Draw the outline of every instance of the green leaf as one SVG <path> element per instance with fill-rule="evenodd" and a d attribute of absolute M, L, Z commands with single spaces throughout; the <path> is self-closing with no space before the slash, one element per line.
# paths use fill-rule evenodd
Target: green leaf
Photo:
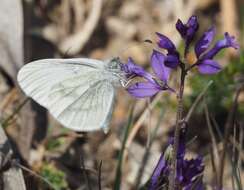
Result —
<path fill-rule="evenodd" d="M 49 163 L 44 163 L 41 169 L 41 171 L 40 173 L 43 178 L 51 184 L 51 187 L 56 190 L 66 190 L 68 189 L 68 185 L 65 178 L 66 178 L 65 173 L 62 171 L 56 168 L 53 164 Z M 50 187 L 48 187 L 46 183 L 42 183 L 43 189 L 50 189 Z"/>

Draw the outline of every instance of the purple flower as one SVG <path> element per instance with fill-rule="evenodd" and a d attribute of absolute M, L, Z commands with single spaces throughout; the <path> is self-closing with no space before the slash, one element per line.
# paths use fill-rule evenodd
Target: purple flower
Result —
<path fill-rule="evenodd" d="M 203 160 L 201 156 L 199 156 L 193 159 L 184 159 L 178 160 L 177 164 L 177 178 L 182 187 L 185 187 L 185 189 L 192 189 L 193 185 L 195 185 L 196 180 L 195 178 L 202 174 L 202 173 L 204 169 Z"/>
<path fill-rule="evenodd" d="M 224 39 L 217 41 L 213 47 L 209 50 L 208 50 L 214 38 L 215 34 L 215 28 L 213 27 L 206 31 L 196 44 L 195 47 L 195 53 L 198 59 L 197 63 L 196 64 L 198 67 L 199 72 L 203 74 L 213 74 L 217 73 L 221 70 L 221 66 L 219 65 L 217 61 L 212 60 L 217 53 L 222 49 L 231 47 L 236 49 L 240 48 L 234 37 L 229 35 L 230 34 L 226 33 Z"/>
<path fill-rule="evenodd" d="M 179 150 L 177 154 L 177 179 L 179 187 L 179 189 L 190 190 L 190 189 L 203 190 L 203 186 L 201 177 L 199 181 L 198 177 L 203 174 L 204 167 L 202 159 L 203 158 L 199 156 L 195 158 L 191 159 L 186 159 L 185 156 L 185 138 L 186 132 L 185 128 L 182 128 L 181 131 L 180 135 Z M 169 175 L 171 160 L 172 148 L 173 142 L 173 138 L 169 139 L 169 144 L 165 152 L 161 155 L 159 160 L 150 179 L 149 190 L 154 190 L 158 189 L 163 186 L 167 186 L 168 184 L 169 178 L 168 180 Z"/>
<path fill-rule="evenodd" d="M 139 98 L 150 97 L 156 94 L 161 91 L 166 90 L 174 91 L 174 90 L 170 88 L 167 84 L 171 70 L 171 69 L 167 67 L 164 65 L 165 57 L 163 54 L 155 50 L 153 50 L 153 52 L 151 56 L 151 64 L 154 72 L 156 76 L 156 78 L 147 72 L 142 68 L 136 65 L 130 60 L 127 65 L 128 72 L 135 74 L 138 76 L 142 77 L 146 80 L 145 81 L 136 83 L 131 85 L 127 88 L 127 91 L 133 96 Z"/>
<path fill-rule="evenodd" d="M 197 58 L 199 58 L 201 54 L 207 50 L 212 42 L 215 35 L 216 31 L 214 27 L 212 27 L 207 31 L 206 31 L 198 41 L 195 46 L 195 51 Z"/>
<path fill-rule="evenodd" d="M 201 60 L 203 61 L 199 62 L 197 66 L 198 66 L 198 71 L 203 74 L 215 74 L 219 72 L 222 69 L 221 66 L 218 64 L 219 63 L 213 60 L 207 59 L 205 60 Z"/>
<path fill-rule="evenodd" d="M 165 57 L 164 64 L 168 67 L 172 68 L 176 68 L 179 64 L 180 62 L 179 58 L 179 54 L 174 44 L 169 38 L 164 35 L 160 33 L 156 32 L 156 33 L 159 38 L 159 39 L 157 43 L 160 48 L 167 50 L 167 56 Z"/>
<path fill-rule="evenodd" d="M 203 56 L 204 59 L 211 59 L 221 50 L 225 48 L 227 48 L 231 47 L 235 49 L 239 49 L 239 46 L 237 42 L 236 41 L 234 36 L 230 36 L 228 32 L 227 31 L 224 35 L 224 39 L 217 41 L 213 48 L 210 50 L 205 54 Z"/>
<path fill-rule="evenodd" d="M 197 17 L 195 16 L 191 16 L 188 20 L 186 24 L 183 24 L 181 20 L 179 19 L 178 19 L 176 24 L 176 28 L 180 34 L 183 39 L 185 40 L 186 46 L 186 51 L 187 51 L 189 46 L 193 39 L 199 27 L 198 20 L 197 22 Z"/>
<path fill-rule="evenodd" d="M 168 80 L 171 72 L 171 69 L 170 68 L 165 66 L 164 64 L 165 58 L 165 56 L 161 53 L 159 51 L 153 50 L 153 52 L 151 56 L 151 65 L 154 72 L 159 79 L 165 83 L 167 83 Z"/>

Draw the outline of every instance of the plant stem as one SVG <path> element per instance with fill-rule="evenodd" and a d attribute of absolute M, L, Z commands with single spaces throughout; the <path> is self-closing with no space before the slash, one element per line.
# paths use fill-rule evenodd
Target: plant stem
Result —
<path fill-rule="evenodd" d="M 178 99 L 177 113 L 176 120 L 176 125 L 174 135 L 174 141 L 172 155 L 172 159 L 171 170 L 169 180 L 169 190 L 175 190 L 176 188 L 176 182 L 177 166 L 177 155 L 179 144 L 180 131 L 182 118 L 183 112 L 183 100 L 184 88 L 185 78 L 187 73 L 185 69 L 185 65 L 183 64 L 181 64 L 181 77 L 179 90 Z"/>

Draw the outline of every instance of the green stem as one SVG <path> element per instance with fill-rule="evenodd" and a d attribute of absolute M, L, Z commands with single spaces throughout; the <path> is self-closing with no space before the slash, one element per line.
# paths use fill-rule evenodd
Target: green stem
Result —
<path fill-rule="evenodd" d="M 181 126 L 181 122 L 183 118 L 183 100 L 184 88 L 185 78 L 187 74 L 184 64 L 181 64 L 181 78 L 179 91 L 178 98 L 178 103 L 176 121 L 176 126 L 174 134 L 174 141 L 172 155 L 172 159 L 171 170 L 169 180 L 169 190 L 175 190 L 177 185 L 176 182 L 177 166 L 177 155 L 179 144 L 180 130 Z"/>

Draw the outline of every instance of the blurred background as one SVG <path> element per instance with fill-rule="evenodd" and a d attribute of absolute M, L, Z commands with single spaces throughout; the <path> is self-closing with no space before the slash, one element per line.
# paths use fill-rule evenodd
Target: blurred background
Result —
<path fill-rule="evenodd" d="M 198 16 L 200 26 L 197 38 L 212 25 L 216 26 L 217 30 L 216 40 L 223 38 L 224 32 L 228 32 L 232 35 L 236 36 L 241 47 L 238 53 L 231 51 L 226 51 L 217 57 L 218 61 L 226 68 L 219 74 L 214 76 L 203 76 L 194 71 L 188 78 L 185 94 L 185 114 L 211 79 L 213 83 L 206 93 L 204 99 L 196 108 L 189 122 L 188 133 L 188 140 L 189 156 L 200 154 L 204 157 L 205 165 L 204 182 L 209 190 L 214 181 L 215 174 L 213 168 L 211 150 L 217 147 L 220 151 L 223 146 L 221 139 L 229 115 L 237 89 L 244 83 L 244 0 L 83 0 L 1 0 L 0 13 L 0 110 L 1 131 L 0 136 L 1 151 L 0 158 L 2 178 L 0 184 L 3 189 L 3 184 L 14 185 L 12 189 L 34 189 L 99 189 L 98 185 L 101 181 L 102 189 L 112 189 L 115 180 L 119 157 L 131 105 L 135 105 L 133 113 L 133 127 L 128 136 L 123 159 L 121 183 L 121 190 L 136 189 L 147 181 L 152 173 L 161 153 L 165 148 L 174 126 L 176 105 L 176 98 L 166 93 L 161 94 L 152 100 L 136 100 L 128 95 L 124 89 L 119 89 L 116 100 L 116 105 L 109 133 L 105 135 L 102 131 L 78 134 L 62 127 L 48 114 L 46 110 L 26 97 L 19 88 L 16 79 L 18 70 L 25 64 L 36 59 L 51 58 L 87 57 L 105 60 L 118 55 L 124 63 L 130 55 L 137 63 L 148 69 L 150 65 L 150 55 L 154 45 L 143 42 L 148 39 L 155 43 L 155 32 L 163 33 L 172 39 L 182 51 L 184 46 L 175 28 L 175 23 L 179 17 L 184 23 L 193 14 Z M 224 184 L 227 189 L 233 189 L 233 168 L 239 168 L 240 179 L 244 180 L 243 166 L 244 156 L 243 148 L 244 128 L 244 94 L 242 90 L 236 103 L 235 125 L 231 129 L 230 142 L 231 152 L 228 156 L 224 177 Z M 213 128 L 207 126 L 205 102 L 207 106 L 207 112 Z M 177 86 L 177 78 L 175 74 L 172 78 L 172 85 Z M 5 167 L 8 160 L 15 160 L 9 167 Z M 189 61 L 195 58 L 193 52 L 189 57 Z"/>

